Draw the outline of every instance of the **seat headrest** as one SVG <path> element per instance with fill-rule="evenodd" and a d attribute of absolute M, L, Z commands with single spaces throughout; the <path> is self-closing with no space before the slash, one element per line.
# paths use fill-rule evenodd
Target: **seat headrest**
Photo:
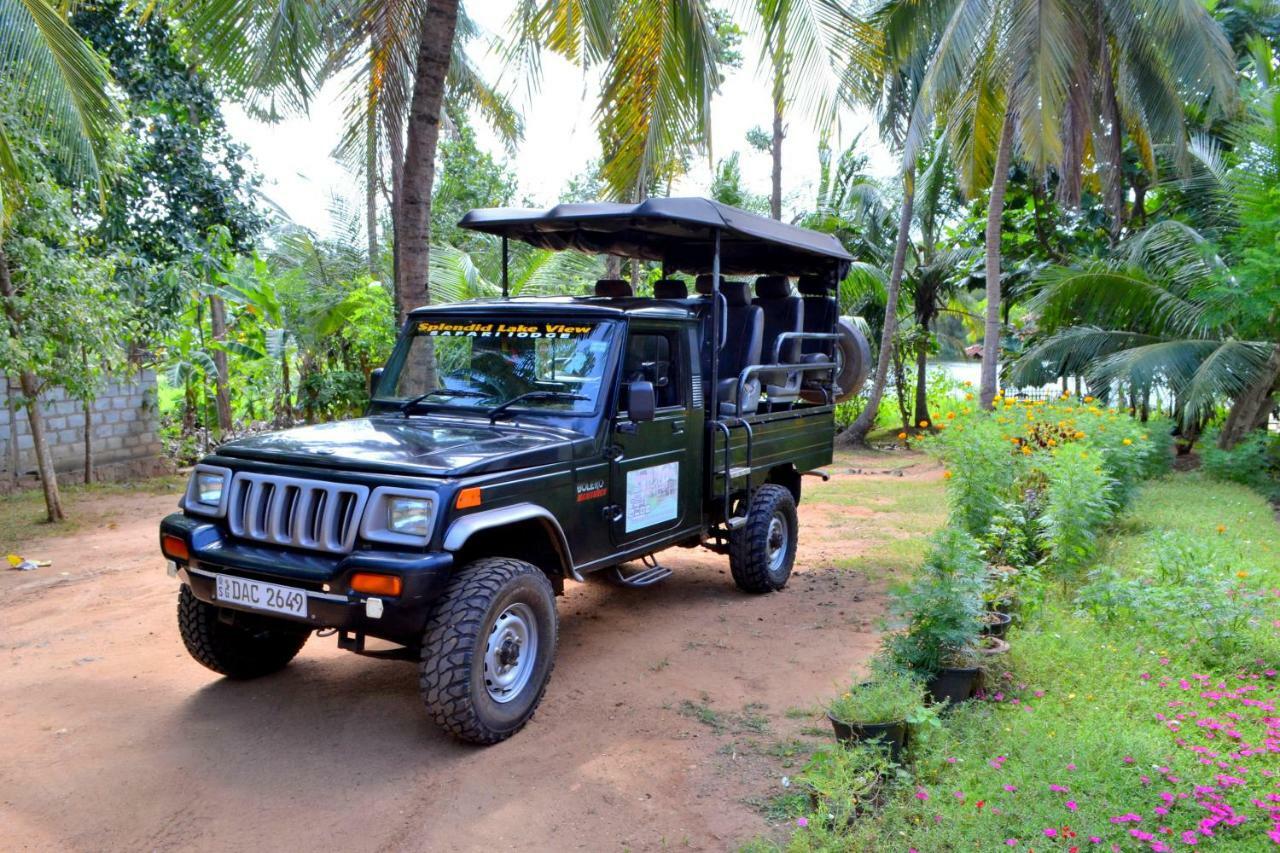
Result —
<path fill-rule="evenodd" d="M 805 275 L 799 277 L 797 286 L 800 293 L 807 296 L 826 296 L 830 294 L 832 287 L 829 278 L 825 276 Z"/>
<path fill-rule="evenodd" d="M 684 299 L 688 297 L 688 290 L 687 285 L 683 280 L 677 279 L 660 279 L 654 283 L 653 288 L 655 298 L 662 299 Z"/>
<path fill-rule="evenodd" d="M 721 292 L 724 297 L 728 306 L 748 306 L 751 304 L 749 288 L 747 282 L 735 281 L 724 281 L 721 285 Z"/>
<path fill-rule="evenodd" d="M 710 295 L 712 292 L 712 276 L 709 274 L 701 274 L 696 277 L 695 284 L 695 288 L 696 292 L 702 295 Z M 720 276 L 721 287 L 723 288 L 725 281 L 724 276 Z"/>
<path fill-rule="evenodd" d="M 622 279 L 618 279 L 605 278 L 597 281 L 595 287 L 595 296 L 600 297 L 616 298 L 625 297 L 629 297 L 633 295 L 632 287 L 629 281 Z"/>
<path fill-rule="evenodd" d="M 779 299 L 789 297 L 791 293 L 790 283 L 787 276 L 775 275 L 757 277 L 755 284 L 755 292 L 757 297 L 763 299 Z"/>

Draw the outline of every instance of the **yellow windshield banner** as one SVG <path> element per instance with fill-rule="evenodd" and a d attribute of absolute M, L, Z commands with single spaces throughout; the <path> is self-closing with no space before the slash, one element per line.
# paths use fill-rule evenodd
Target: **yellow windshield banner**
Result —
<path fill-rule="evenodd" d="M 511 323 L 488 321 L 477 321 L 469 322 L 428 320 L 419 322 L 417 329 L 419 334 L 436 337 L 509 338 L 544 338 L 565 339 L 589 335 L 595 330 L 595 324 L 569 324 L 551 321 Z"/>

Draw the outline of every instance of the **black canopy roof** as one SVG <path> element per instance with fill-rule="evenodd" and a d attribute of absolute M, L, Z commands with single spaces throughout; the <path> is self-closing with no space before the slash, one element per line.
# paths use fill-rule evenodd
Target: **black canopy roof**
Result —
<path fill-rule="evenodd" d="M 667 270 L 698 274 L 711 272 L 714 233 L 721 235 L 721 272 L 727 274 L 833 275 L 837 281 L 846 275 L 852 258 L 834 237 L 753 214 L 710 200 L 699 198 L 652 198 L 639 204 L 599 203 L 561 204 L 546 210 L 503 208 L 475 209 L 464 215 L 459 227 L 518 240 L 543 248 L 625 256 L 664 262 Z"/>

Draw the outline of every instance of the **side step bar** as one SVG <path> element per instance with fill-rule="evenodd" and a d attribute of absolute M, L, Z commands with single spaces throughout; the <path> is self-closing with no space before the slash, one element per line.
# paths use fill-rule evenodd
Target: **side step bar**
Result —
<path fill-rule="evenodd" d="M 633 588 L 641 588 L 651 586 L 664 580 L 672 575 L 672 571 L 658 564 L 652 556 L 648 556 L 641 559 L 646 568 L 630 574 L 625 573 L 621 566 L 616 566 L 612 569 L 613 577 L 619 584 Z"/>

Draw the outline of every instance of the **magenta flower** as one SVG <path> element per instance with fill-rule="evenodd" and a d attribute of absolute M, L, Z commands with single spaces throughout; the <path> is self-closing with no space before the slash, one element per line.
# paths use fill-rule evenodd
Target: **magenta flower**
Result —
<path fill-rule="evenodd" d="M 1066 765 L 1066 770 L 1071 771 L 1075 771 L 1077 768 L 1075 764 L 1074 763 L 1070 763 Z"/>
<path fill-rule="evenodd" d="M 1051 827 L 1052 828 L 1045 828 L 1042 833 L 1047 837 L 1052 838 L 1056 837 L 1058 833 L 1056 829 Z"/>
<path fill-rule="evenodd" d="M 1012 793 L 1016 792 L 1017 788 L 1015 785 L 1009 784 L 1003 785 L 1004 791 Z"/>
<path fill-rule="evenodd" d="M 1017 839 L 1012 838 L 1008 838 L 1005 842 L 1006 845 L 1012 847 L 1017 845 L 1018 843 Z"/>
<path fill-rule="evenodd" d="M 803 817 L 799 817 L 796 822 L 798 827 L 804 828 L 808 826 L 808 822 L 807 818 Z"/>
<path fill-rule="evenodd" d="M 1054 792 L 1063 793 L 1069 790 L 1067 787 L 1056 784 L 1050 784 L 1048 789 Z"/>
<path fill-rule="evenodd" d="M 926 801 L 929 799 L 929 795 L 927 791 L 923 789 L 918 789 L 915 795 L 918 800 L 922 801 Z"/>
<path fill-rule="evenodd" d="M 1068 800 L 1065 805 L 1068 810 L 1074 812 L 1077 810 L 1078 806 L 1076 802 L 1072 800 Z"/>

